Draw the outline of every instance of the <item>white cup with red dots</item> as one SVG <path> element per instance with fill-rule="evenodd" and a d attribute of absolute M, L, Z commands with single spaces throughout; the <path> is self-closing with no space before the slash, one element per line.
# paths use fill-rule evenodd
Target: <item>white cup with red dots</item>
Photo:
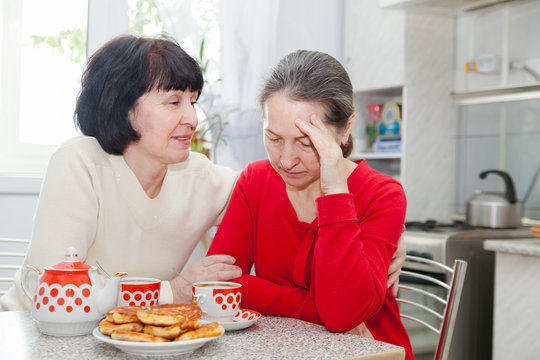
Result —
<path fill-rule="evenodd" d="M 117 306 L 151 306 L 158 305 L 161 281 L 159 279 L 140 277 L 128 277 L 122 279 L 120 285 L 120 291 L 118 295 Z"/>
<path fill-rule="evenodd" d="M 240 283 L 224 281 L 205 281 L 196 283 L 192 285 L 193 303 L 199 306 L 203 312 L 205 320 L 223 322 L 232 322 L 234 317 L 240 311 L 240 307 L 242 294 L 242 286 Z"/>

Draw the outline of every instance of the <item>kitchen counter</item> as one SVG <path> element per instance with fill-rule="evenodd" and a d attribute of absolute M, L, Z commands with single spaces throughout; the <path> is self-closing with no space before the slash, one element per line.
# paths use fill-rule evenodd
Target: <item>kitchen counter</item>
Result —
<path fill-rule="evenodd" d="M 536 256 L 540 256 L 540 239 L 536 238 L 529 238 L 525 239 L 499 240 L 486 240 L 484 243 L 484 248 L 487 250 L 512 254 L 521 255 Z"/>
<path fill-rule="evenodd" d="M 360 359 L 395 360 L 404 359 L 405 355 L 403 348 L 355 335 L 330 333 L 322 326 L 290 318 L 264 316 L 248 329 L 227 332 L 219 338 L 209 342 L 191 354 L 175 356 L 176 358 L 187 359 L 313 359 L 319 358 L 330 359 Z M 42 360 L 73 359 L 81 360 L 120 359 L 132 359 L 138 357 L 121 352 L 112 345 L 101 342 L 91 335 L 71 337 L 55 337 L 41 334 L 37 326 L 27 311 L 15 311 L 11 312 L 0 312 L 0 359 L 38 359 Z"/>
<path fill-rule="evenodd" d="M 537 338 L 540 331 L 540 323 L 537 318 L 540 313 L 540 240 L 535 237 L 521 239 L 495 240 L 485 240 L 484 248 L 495 252 L 495 279 L 493 329 L 493 360 L 513 359 L 537 359 L 540 352 L 540 343 Z"/>

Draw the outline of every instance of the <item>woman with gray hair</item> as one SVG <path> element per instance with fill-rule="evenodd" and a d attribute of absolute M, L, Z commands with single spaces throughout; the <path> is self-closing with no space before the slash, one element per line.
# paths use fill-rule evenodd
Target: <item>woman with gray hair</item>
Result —
<path fill-rule="evenodd" d="M 242 305 L 268 315 L 287 316 L 322 324 L 334 332 L 357 331 L 366 327 L 375 339 L 405 347 L 407 359 L 414 358 L 406 331 L 401 322 L 397 303 L 387 283 L 388 270 L 397 248 L 405 217 L 406 201 L 402 187 L 397 181 L 370 168 L 364 160 L 351 161 L 346 158 L 352 151 L 351 131 L 354 117 L 352 85 L 345 70 L 339 62 L 329 55 L 320 52 L 300 50 L 286 56 L 273 70 L 266 82 L 260 96 L 264 122 L 264 143 L 269 159 L 249 164 L 240 175 L 224 218 L 208 254 L 228 254 L 235 258 L 244 275 L 236 280 L 244 285 Z M 249 275 L 254 264 L 256 275 Z"/>

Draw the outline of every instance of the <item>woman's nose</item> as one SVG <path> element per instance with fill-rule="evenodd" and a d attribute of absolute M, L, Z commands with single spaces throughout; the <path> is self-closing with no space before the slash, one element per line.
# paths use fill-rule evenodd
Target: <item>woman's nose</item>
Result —
<path fill-rule="evenodd" d="M 195 108 L 191 103 L 183 113 L 180 120 L 180 124 L 189 126 L 194 129 L 197 127 L 198 123 L 198 119 L 196 110 Z"/>
<path fill-rule="evenodd" d="M 282 167 L 287 170 L 291 169 L 297 164 L 298 160 L 298 158 L 294 146 L 290 145 L 285 145 L 282 150 L 280 162 Z"/>

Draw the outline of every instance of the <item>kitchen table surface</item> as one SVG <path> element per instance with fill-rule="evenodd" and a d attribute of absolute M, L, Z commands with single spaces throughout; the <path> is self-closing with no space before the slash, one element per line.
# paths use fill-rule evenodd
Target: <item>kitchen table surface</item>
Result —
<path fill-rule="evenodd" d="M 290 318 L 263 316 L 257 322 L 247 329 L 227 332 L 219 338 L 207 343 L 192 353 L 169 358 L 192 359 L 341 359 L 370 359 L 385 360 L 404 359 L 405 353 L 403 348 L 355 335 L 330 333 L 322 326 Z M 113 345 L 102 342 L 90 335 L 71 337 L 55 337 L 41 334 L 36 324 L 27 311 L 14 311 L 10 312 L 0 312 L 0 359 L 38 359 L 42 360 L 53 359 L 89 359 L 93 360 L 106 359 L 132 359 L 138 357 L 118 351 Z"/>

